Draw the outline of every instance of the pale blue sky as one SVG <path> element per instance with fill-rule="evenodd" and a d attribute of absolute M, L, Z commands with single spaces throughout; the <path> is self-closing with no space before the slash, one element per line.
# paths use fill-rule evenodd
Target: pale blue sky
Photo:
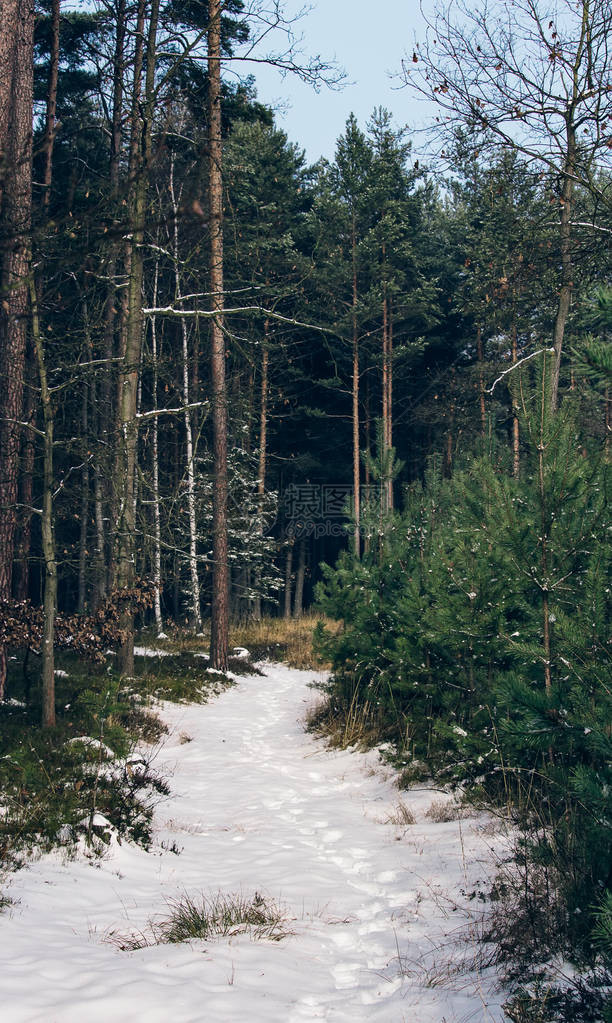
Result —
<path fill-rule="evenodd" d="M 395 124 L 416 127 L 431 121 L 432 106 L 418 101 L 391 76 L 400 71 L 402 57 L 413 50 L 415 38 L 423 38 L 424 30 L 418 0 L 311 0 L 312 9 L 296 27 L 296 32 L 304 37 L 303 48 L 306 53 L 336 60 L 347 71 L 347 83 L 342 89 L 333 91 L 324 86 L 318 93 L 291 75 L 282 80 L 274 69 L 263 66 L 254 69 L 260 100 L 275 106 L 279 104 L 290 107 L 286 112 L 278 111 L 277 120 L 291 140 L 304 148 L 310 163 L 322 156 L 333 159 L 336 139 L 342 132 L 349 113 L 354 112 L 361 126 L 365 126 L 375 106 L 383 105 L 393 113 Z M 285 0 L 286 13 L 292 15 L 304 7 L 302 0 Z"/>

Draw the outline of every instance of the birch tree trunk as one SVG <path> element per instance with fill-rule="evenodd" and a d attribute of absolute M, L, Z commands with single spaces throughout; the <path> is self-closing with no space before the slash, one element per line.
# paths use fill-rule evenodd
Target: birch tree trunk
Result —
<path fill-rule="evenodd" d="M 192 422 L 192 414 L 190 408 L 189 351 L 189 342 L 186 318 L 180 318 L 182 345 L 183 373 L 183 389 L 184 419 L 186 446 L 187 499 L 189 528 L 189 559 L 191 609 L 194 632 L 199 633 L 203 630 L 200 606 L 200 588 L 197 563 L 197 532 L 194 453 Z M 174 156 L 170 165 L 170 181 L 169 185 L 173 215 L 173 241 L 175 296 L 177 303 L 181 296 L 181 288 L 179 268 L 178 205 L 174 184 Z"/>
<path fill-rule="evenodd" d="M 154 415 L 152 426 L 152 474 L 154 539 L 153 550 L 154 613 L 158 636 L 163 634 L 163 621 L 161 609 L 161 533 L 159 479 L 159 440 L 158 417 Z M 150 318 L 153 372 L 152 392 L 153 408 L 158 409 L 158 359 L 157 326 L 156 316 Z M 153 294 L 153 306 L 157 306 L 157 301 L 159 274 L 159 258 L 155 265 L 155 270 Z"/>

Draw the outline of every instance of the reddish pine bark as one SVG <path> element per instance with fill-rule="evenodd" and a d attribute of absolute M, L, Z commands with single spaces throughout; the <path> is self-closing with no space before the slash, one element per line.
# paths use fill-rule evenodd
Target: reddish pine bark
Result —
<path fill-rule="evenodd" d="M 210 283 L 212 310 L 217 313 L 211 323 L 211 368 L 214 476 L 213 487 L 213 565 L 210 658 L 211 666 L 221 670 L 227 670 L 229 619 L 229 585 L 227 519 L 227 402 L 225 374 L 225 342 L 223 330 L 223 315 L 224 303 L 222 158 L 221 109 L 221 0 L 211 0 L 209 8 L 208 53 L 209 178 L 210 250 Z"/>
<path fill-rule="evenodd" d="M 28 320 L 28 279 L 30 264 L 31 201 L 33 37 L 34 13 L 32 0 L 4 0 L 0 9 L 0 191 L 0 385 L 3 397 L 3 415 L 0 421 L 0 598 L 9 598 L 11 593 L 18 485 L 19 450 L 21 441 L 20 421 L 22 414 L 24 362 Z M 5 654 L 3 648 L 0 652 L 0 698 L 3 698 L 6 673 Z"/>

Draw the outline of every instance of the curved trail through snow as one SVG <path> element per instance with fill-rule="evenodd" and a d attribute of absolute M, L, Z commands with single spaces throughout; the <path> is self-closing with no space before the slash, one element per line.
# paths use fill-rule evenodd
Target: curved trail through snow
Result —
<path fill-rule="evenodd" d="M 503 839 L 483 835 L 482 818 L 433 824 L 424 814 L 438 795 L 429 790 L 399 793 L 374 754 L 329 750 L 303 731 L 304 714 L 317 698 L 308 684 L 316 675 L 266 663 L 264 677 L 248 677 L 203 707 L 163 704 L 163 715 L 172 730 L 154 765 L 169 780 L 172 796 L 157 808 L 154 846 L 149 854 L 124 842 L 101 861 L 63 862 L 59 854 L 47 856 L 12 877 L 8 892 L 16 904 L 0 917 L 0 1017 L 4 1023 L 128 1023 L 298 1023 L 323 1019 L 332 1023 L 463 1023 L 504 1019 L 493 977 L 460 964 L 473 959 L 474 945 L 464 939 L 476 904 L 472 893 L 485 887 L 492 870 L 491 844 Z M 145 931 L 150 918 L 167 916 L 169 899 L 218 893 L 260 893 L 283 904 L 291 933 L 281 942 L 253 941 L 248 935 L 120 952 L 109 940 L 112 934 Z M 417 819 L 414 825 L 392 824 L 400 798 Z"/>

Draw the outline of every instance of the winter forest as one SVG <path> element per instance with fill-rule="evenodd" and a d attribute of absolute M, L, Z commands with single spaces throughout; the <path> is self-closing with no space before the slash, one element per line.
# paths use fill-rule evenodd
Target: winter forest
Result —
<path fill-rule="evenodd" d="M 124 955 L 126 980 L 112 1004 L 19 994 L 6 979 L 7 1022 L 97 1018 L 229 1021 L 376 1020 L 612 1023 L 612 702 L 610 490 L 612 348 L 612 13 L 606 0 L 458 0 L 432 8 L 421 41 L 406 39 L 393 112 L 372 99 L 370 118 L 339 124 L 334 158 L 312 164 L 257 93 L 256 68 L 264 62 L 323 91 L 342 88 L 342 41 L 332 43 L 339 62 L 309 55 L 282 0 L 0 0 L 0 942 L 29 954 L 20 919 L 44 882 L 80 869 L 85 893 L 93 865 L 137 857 L 143 879 L 156 849 L 180 871 L 180 844 L 166 806 L 181 779 L 199 823 L 186 829 L 183 881 L 162 889 L 168 919 L 118 934 L 106 920 L 105 957 Z M 471 936 L 468 956 L 444 939 L 448 977 L 424 979 L 426 936 L 409 955 L 395 909 L 380 927 L 380 949 L 365 936 L 366 908 L 339 909 L 348 937 L 330 945 L 331 995 L 313 966 L 313 994 L 287 978 L 268 1004 L 236 976 L 234 956 L 263 973 L 293 943 L 303 957 L 329 940 L 281 907 L 275 853 L 263 853 L 261 879 L 237 872 L 233 895 L 196 873 L 204 855 L 212 877 L 226 856 L 205 830 L 208 812 L 226 830 L 236 827 L 243 784 L 214 766 L 222 762 L 253 782 L 253 805 L 287 773 L 306 822 L 308 789 L 319 785 L 329 818 L 349 813 L 333 784 L 350 778 L 364 803 L 387 799 L 397 844 L 371 838 L 371 867 L 393 907 L 414 896 L 415 883 L 393 859 L 422 824 L 423 862 L 449 840 L 458 864 L 448 889 Z M 135 966 L 161 947 L 201 941 L 231 975 L 224 998 L 185 958 L 185 983 L 201 1000 L 161 1011 Z M 329 868 L 364 877 L 349 845 L 366 846 L 357 817 L 306 847 L 338 849 Z M 432 112 L 428 129 L 414 132 L 401 110 L 408 96 L 422 97 Z M 298 691 L 288 731 L 253 745 L 253 729 L 271 727 Z M 423 915 L 425 936 L 442 923 L 439 893 Z M 55 945 L 57 920 L 43 908 L 34 925 Z M 350 944 L 362 950 L 370 973 L 351 973 Z M 77 954 L 60 940 L 50 971 Z M 452 981 L 458 958 L 477 996 Z M 168 747 L 187 775 L 166 773 Z M 465 837 L 475 819 L 481 838 Z"/>

